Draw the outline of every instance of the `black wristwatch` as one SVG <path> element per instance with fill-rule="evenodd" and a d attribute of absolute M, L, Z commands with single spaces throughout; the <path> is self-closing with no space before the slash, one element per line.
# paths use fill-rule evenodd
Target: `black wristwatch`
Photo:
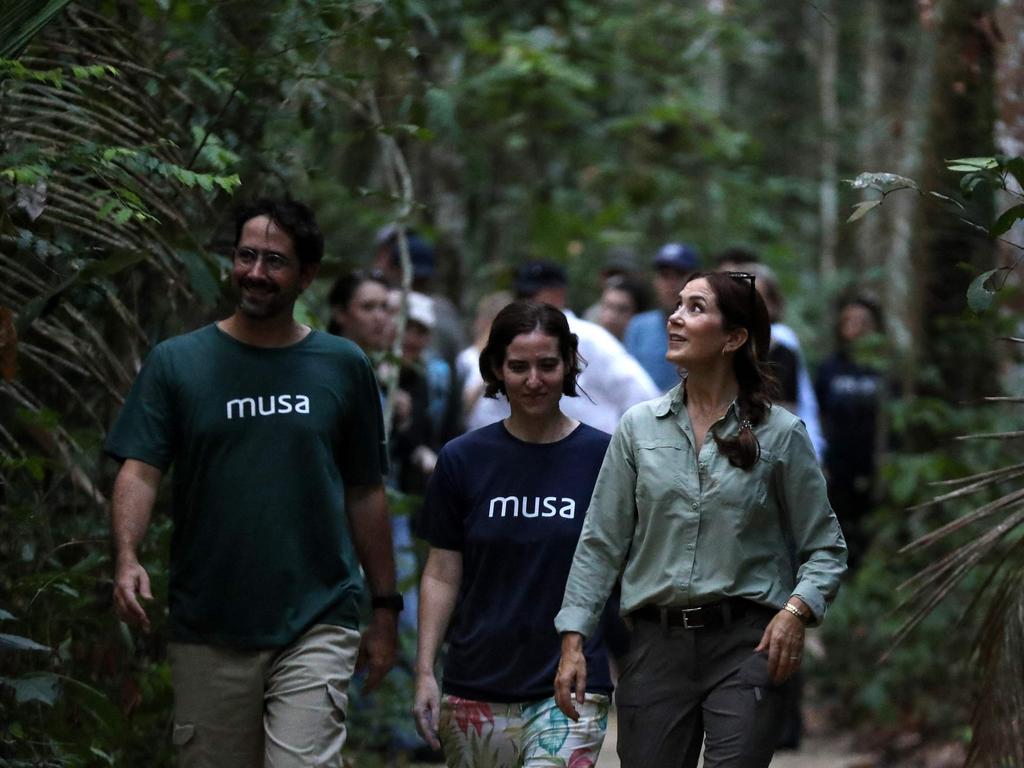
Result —
<path fill-rule="evenodd" d="M 404 608 L 404 603 L 403 596 L 397 592 L 392 594 L 373 596 L 371 599 L 371 605 L 372 609 L 385 609 L 392 610 L 399 614 Z"/>

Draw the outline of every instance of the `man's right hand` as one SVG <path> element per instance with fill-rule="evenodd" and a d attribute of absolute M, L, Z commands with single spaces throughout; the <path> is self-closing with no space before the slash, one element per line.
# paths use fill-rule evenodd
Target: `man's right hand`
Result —
<path fill-rule="evenodd" d="M 135 557 L 125 558 L 119 557 L 115 573 L 113 594 L 117 614 L 124 622 L 141 626 L 144 631 L 149 632 L 150 624 L 147 614 L 138 600 L 152 600 L 149 576 Z"/>

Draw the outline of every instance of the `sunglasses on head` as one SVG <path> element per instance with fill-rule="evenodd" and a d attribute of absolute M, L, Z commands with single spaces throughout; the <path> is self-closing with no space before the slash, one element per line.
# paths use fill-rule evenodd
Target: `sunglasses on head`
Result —
<path fill-rule="evenodd" d="M 729 277 L 735 280 L 749 283 L 750 296 L 752 300 L 754 298 L 756 275 L 748 272 L 731 271 L 724 273 Z"/>

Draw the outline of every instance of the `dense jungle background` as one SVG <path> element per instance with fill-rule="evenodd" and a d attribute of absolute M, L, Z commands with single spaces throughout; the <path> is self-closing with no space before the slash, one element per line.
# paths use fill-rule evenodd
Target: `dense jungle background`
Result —
<path fill-rule="evenodd" d="M 304 322 L 326 325 L 325 291 L 334 275 L 370 262 L 376 228 L 397 220 L 437 242 L 439 287 L 469 318 L 481 295 L 509 286 L 515 266 L 531 256 L 558 261 L 570 272 L 572 305 L 579 311 L 597 299 L 598 269 L 615 249 L 632 248 L 644 263 L 667 240 L 685 240 L 707 255 L 733 244 L 753 248 L 779 273 L 788 302 L 786 320 L 801 336 L 811 369 L 833 349 L 837 297 L 853 289 L 875 295 L 885 311 L 885 332 L 866 353 L 894 381 L 870 550 L 818 632 L 822 650 L 807 673 L 809 700 L 884 765 L 922 765 L 925 746 L 954 744 L 973 765 L 1023 766 L 1024 696 L 1024 492 L 1020 491 L 1021 302 L 1019 274 L 1024 214 L 1024 7 L 1012 0 L 595 0 L 498 2 L 402 0 L 4 0 L 0 10 L 0 766 L 170 766 L 170 691 L 159 609 L 150 635 L 130 631 L 113 617 L 106 503 L 116 467 L 100 446 L 142 359 L 154 343 L 229 313 L 230 206 L 260 194 L 290 194 L 314 205 L 328 241 L 322 278 L 300 302 Z M 398 683 L 352 714 L 352 744 L 360 765 L 388 760 L 386 718 L 407 718 L 408 701 Z M 143 555 L 159 595 L 165 582 L 170 520 L 155 518 Z M 937 541 L 902 550 L 935 530 Z M 901 626 L 921 618 L 893 648 Z M 414 502 L 394 497 L 396 515 Z"/>

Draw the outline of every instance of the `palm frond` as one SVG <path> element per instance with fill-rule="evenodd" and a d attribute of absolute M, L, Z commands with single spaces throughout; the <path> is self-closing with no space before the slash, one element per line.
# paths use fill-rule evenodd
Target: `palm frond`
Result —
<path fill-rule="evenodd" d="M 901 553 L 913 552 L 982 525 L 977 534 L 921 569 L 898 587 L 907 593 L 897 610 L 910 610 L 883 657 L 887 658 L 895 647 L 972 573 L 983 567 L 986 574 L 975 591 L 975 599 L 965 606 L 964 619 L 977 607 L 984 612 L 976 645 L 980 691 L 972 715 L 973 736 L 966 765 L 970 768 L 995 765 L 1024 765 L 1024 684 L 1024 537 L 1024 488 L 1019 483 L 1024 474 L 1024 463 L 1014 463 L 988 471 L 933 484 L 952 489 L 912 508 L 916 511 L 969 500 L 980 493 L 984 501 L 900 549 Z M 958 440 L 1010 441 L 1024 437 L 1023 430 L 960 436 Z M 984 401 L 991 404 L 1020 404 L 1024 397 L 988 397 Z"/>
<path fill-rule="evenodd" d="M 0 386 L 0 408 L 12 416 L 0 452 L 8 456 L 41 452 L 64 472 L 54 474 L 54 483 L 64 477 L 93 501 L 102 499 L 76 458 L 82 454 L 65 422 L 102 433 L 112 406 L 121 400 L 150 341 L 153 315 L 169 312 L 177 303 L 199 304 L 190 287 L 189 266 L 178 254 L 182 247 L 213 267 L 215 263 L 188 223 L 209 212 L 208 194 L 200 187 L 223 179 L 183 169 L 192 136 L 172 114 L 183 109 L 179 91 L 161 92 L 162 75 L 146 58 L 136 32 L 73 4 L 20 2 L 3 10 L 3 31 L 0 46 L 34 38 L 16 63 L 19 68 L 0 85 L 0 173 L 15 184 L 0 183 L 0 304 L 11 308 L 16 318 L 21 366 L 19 379 Z M 148 275 L 143 281 L 124 277 L 133 269 Z M 61 414 L 60 424 L 49 424 L 47 413 Z M 125 280 L 127 291 L 110 284 L 114 279 Z M 37 6 L 35 16 L 24 15 L 28 6 Z"/>
<path fill-rule="evenodd" d="M 0 58 L 16 58 L 34 36 L 49 23 L 69 4 L 70 0 L 50 0 L 41 4 L 36 0 L 10 0 L 0 10 Z"/>
<path fill-rule="evenodd" d="M 1008 573 L 995 591 L 988 611 L 983 621 L 978 644 L 979 667 L 982 671 L 982 688 L 987 694 L 979 697 L 972 716 L 973 737 L 966 764 L 966 768 L 979 768 L 993 764 L 990 757 L 998 755 L 1004 765 L 1024 765 L 1024 694 L 1024 686 L 1011 684 L 1024 680 L 1024 571 L 1017 569 Z M 1024 544 L 1018 543 L 1014 549 L 1019 557 Z"/>

